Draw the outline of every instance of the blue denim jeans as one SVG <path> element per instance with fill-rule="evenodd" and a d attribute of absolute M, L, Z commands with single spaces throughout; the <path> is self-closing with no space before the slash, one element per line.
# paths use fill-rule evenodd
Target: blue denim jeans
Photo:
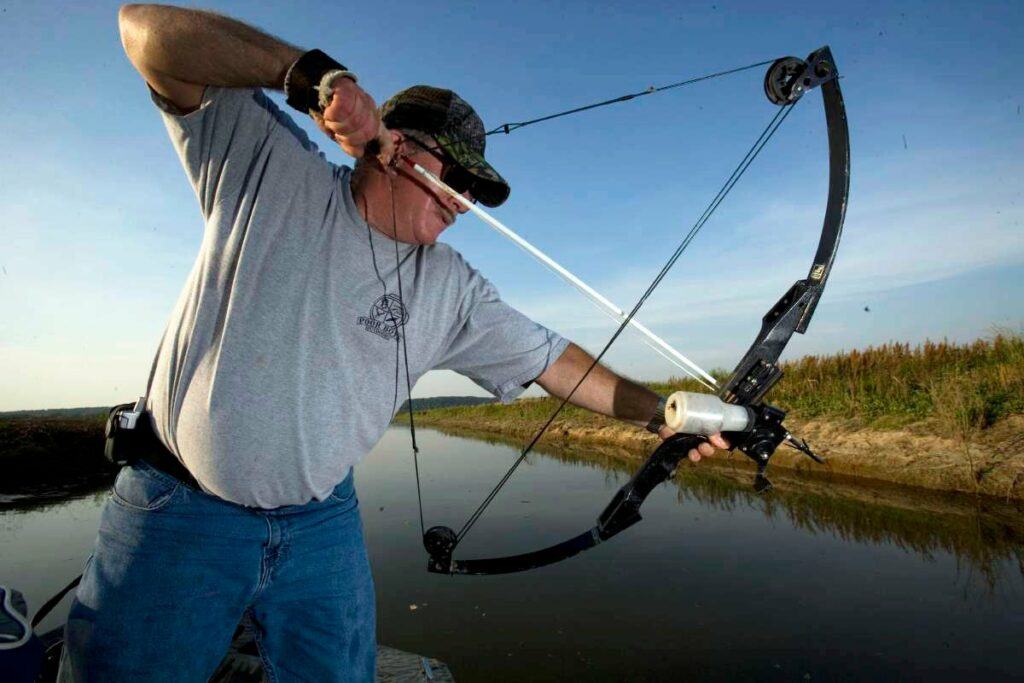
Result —
<path fill-rule="evenodd" d="M 372 681 L 375 673 L 375 600 L 352 473 L 323 501 L 269 510 L 255 510 L 235 505 L 188 487 L 164 473 L 143 463 L 121 470 L 102 515 L 97 543 L 68 616 L 60 680 L 91 681 L 206 681 L 225 654 L 239 620 L 247 610 L 256 626 L 256 639 L 269 681 Z"/>

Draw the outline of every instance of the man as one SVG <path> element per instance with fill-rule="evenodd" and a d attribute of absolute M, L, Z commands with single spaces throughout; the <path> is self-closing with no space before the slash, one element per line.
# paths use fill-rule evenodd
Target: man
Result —
<path fill-rule="evenodd" d="M 350 470 L 382 436 L 410 385 L 431 368 L 454 368 L 507 402 L 534 380 L 554 396 L 566 396 L 592 362 L 590 355 L 504 304 L 491 284 L 437 238 L 465 209 L 396 162 L 406 157 L 454 184 L 468 197 L 495 207 L 508 197 L 509 185 L 484 159 L 483 123 L 467 103 L 450 91 L 420 85 L 401 92 L 379 110 L 352 73 L 319 51 L 303 51 L 229 18 L 201 11 L 150 5 L 123 6 L 118 17 L 126 54 L 147 83 L 198 198 L 205 225 L 200 252 L 169 322 L 151 374 L 146 406 L 164 455 L 123 469 L 102 517 L 98 540 L 69 616 L 62 675 L 81 680 L 204 680 L 221 659 L 242 613 L 249 612 L 269 679 L 372 680 L 374 673 L 374 595 Z M 598 366 L 572 398 L 575 404 L 643 426 L 652 422 L 660 397 Z M 328 163 L 310 140 L 260 89 L 286 87 L 289 103 L 312 115 L 322 131 L 357 160 L 354 171 Z M 689 455 L 695 460 L 714 451 L 706 443 Z"/>

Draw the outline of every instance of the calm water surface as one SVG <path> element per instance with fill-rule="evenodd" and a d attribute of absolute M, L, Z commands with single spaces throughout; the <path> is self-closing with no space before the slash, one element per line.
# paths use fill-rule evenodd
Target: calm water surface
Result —
<path fill-rule="evenodd" d="M 379 637 L 383 644 L 436 657 L 450 664 L 458 680 L 652 680 L 682 677 L 773 680 L 1024 679 L 1024 512 L 1019 507 L 952 497 L 776 474 L 776 490 L 765 497 L 750 492 L 748 473 L 720 467 L 686 467 L 678 481 L 655 490 L 644 506 L 644 521 L 597 548 L 562 563 L 523 574 L 492 577 L 446 577 L 426 573 L 408 434 L 393 428 L 355 474 L 378 593 Z M 459 547 L 458 558 L 523 553 L 567 538 L 588 528 L 637 463 L 594 462 L 591 452 L 531 455 Z M 78 573 L 92 546 L 105 491 L 56 504 L 0 511 L 0 582 L 22 589 L 34 610 Z M 418 435 L 426 524 L 461 525 L 517 455 L 517 447 L 421 431 Z M 60 625 L 67 603 L 43 623 L 42 631 Z"/>

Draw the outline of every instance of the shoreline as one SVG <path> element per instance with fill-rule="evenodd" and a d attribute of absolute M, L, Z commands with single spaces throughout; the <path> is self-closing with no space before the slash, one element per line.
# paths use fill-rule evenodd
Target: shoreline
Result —
<path fill-rule="evenodd" d="M 816 474 L 835 474 L 871 482 L 878 482 L 951 493 L 983 496 L 1010 501 L 1024 501 L 1024 415 L 1016 414 L 1007 417 L 968 440 L 941 436 L 925 421 L 891 429 L 867 428 L 855 424 L 821 419 L 807 420 L 789 419 L 793 432 L 810 442 L 826 459 L 826 465 L 819 465 L 796 451 L 780 448 L 771 460 L 768 472 L 784 470 Z M 591 419 L 565 418 L 555 421 L 539 443 L 552 448 L 591 445 L 620 451 L 621 457 L 639 464 L 658 443 L 657 437 L 609 418 L 595 416 Z M 532 420 L 523 420 L 513 404 L 509 406 L 489 406 L 486 412 L 473 408 L 450 411 L 426 411 L 416 414 L 416 425 L 468 436 L 488 436 L 523 445 L 537 430 Z M 753 464 L 743 453 L 719 451 L 711 458 L 702 460 L 699 466 L 707 464 L 747 467 L 753 472 Z"/>

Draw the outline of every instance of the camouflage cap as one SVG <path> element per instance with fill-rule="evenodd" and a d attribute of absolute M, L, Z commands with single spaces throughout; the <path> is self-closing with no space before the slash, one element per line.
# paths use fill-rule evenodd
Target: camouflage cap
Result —
<path fill-rule="evenodd" d="M 422 132 L 433 137 L 441 148 L 464 170 L 472 176 L 470 191 L 475 198 L 486 206 L 495 207 L 505 202 L 510 193 L 510 186 L 484 158 L 486 138 L 483 122 L 471 106 L 453 91 L 425 85 L 417 85 L 397 93 L 381 106 L 381 116 L 386 128 L 406 128 Z"/>

